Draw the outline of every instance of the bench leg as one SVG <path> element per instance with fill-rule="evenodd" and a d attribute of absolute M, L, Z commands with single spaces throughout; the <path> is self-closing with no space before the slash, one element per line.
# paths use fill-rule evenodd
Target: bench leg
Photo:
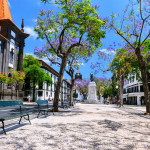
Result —
<path fill-rule="evenodd" d="M 40 114 L 40 110 L 38 114 L 37 117 L 38 118 Z"/>
<path fill-rule="evenodd" d="M 6 132 L 4 128 L 4 121 L 0 121 L 2 122 L 2 128 L 5 135 L 6 135 Z"/>
<path fill-rule="evenodd" d="M 29 117 L 29 113 L 28 116 L 28 120 L 31 126 L 30 118 Z"/>
<path fill-rule="evenodd" d="M 19 125 L 22 119 L 22 116 L 21 116 L 19 121 Z"/>
<path fill-rule="evenodd" d="M 22 119 L 22 117 L 24 117 L 25 120 L 28 120 L 31 126 L 30 117 L 29 119 L 29 114 L 27 114 L 28 118 L 26 119 L 25 116 L 23 116 L 20 117 L 19 125 Z"/>
<path fill-rule="evenodd" d="M 54 107 L 52 110 L 54 116 Z"/>
<path fill-rule="evenodd" d="M 48 115 L 46 114 L 46 111 L 44 111 L 44 114 L 46 118 L 46 115 Z M 47 112 L 47 113 L 49 113 Z"/>
<path fill-rule="evenodd" d="M 48 111 L 45 111 L 45 115 L 48 115 Z"/>

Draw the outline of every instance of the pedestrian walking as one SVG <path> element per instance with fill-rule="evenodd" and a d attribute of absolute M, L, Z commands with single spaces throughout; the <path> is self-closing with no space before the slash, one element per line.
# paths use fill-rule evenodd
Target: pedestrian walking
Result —
<path fill-rule="evenodd" d="M 30 102 L 30 94 L 29 93 L 27 97 L 29 104 Z"/>

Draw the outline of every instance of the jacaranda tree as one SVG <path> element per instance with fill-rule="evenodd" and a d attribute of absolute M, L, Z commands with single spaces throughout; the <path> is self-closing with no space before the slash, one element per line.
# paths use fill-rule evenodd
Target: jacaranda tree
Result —
<path fill-rule="evenodd" d="M 75 76 L 74 72 L 75 74 L 75 69 L 77 69 L 80 63 L 77 61 L 79 61 L 77 56 L 73 56 L 73 55 L 68 59 L 67 64 L 67 66 L 65 70 L 67 74 L 71 77 L 71 81 L 70 94 L 70 105 L 72 105 L 73 101 L 73 90 L 75 82 Z"/>
<path fill-rule="evenodd" d="M 68 58 L 71 54 L 82 55 L 88 56 L 88 53 L 94 53 L 96 49 L 101 46 L 101 38 L 105 38 L 105 31 L 101 30 L 101 28 L 106 23 L 100 19 L 96 10 L 98 6 L 92 6 L 89 0 L 56 0 L 54 2 L 59 9 L 59 13 L 56 13 L 52 10 L 41 10 L 37 18 L 35 30 L 38 34 L 38 38 L 46 40 L 46 44 L 41 48 L 35 48 L 35 54 L 40 57 L 44 57 L 48 58 L 51 62 L 55 64 L 59 61 L 61 63 L 57 85 L 56 86 L 54 104 L 54 111 L 58 111 L 58 102 L 60 90 L 61 85 Z M 40 0 L 46 4 L 51 2 L 51 0 Z M 50 3 L 50 9 L 52 5 Z"/>
<path fill-rule="evenodd" d="M 82 96 L 83 94 L 83 99 L 86 100 L 88 95 L 88 86 L 90 82 L 90 79 L 85 79 L 83 80 L 76 80 L 75 83 L 75 88 L 79 91 Z"/>
<path fill-rule="evenodd" d="M 120 23 L 117 22 L 116 15 L 115 14 L 111 15 L 111 21 L 109 21 L 109 27 L 111 27 L 119 36 L 123 38 L 124 42 L 128 43 L 126 45 L 130 46 L 130 50 L 135 52 L 134 53 L 136 54 L 139 64 L 139 69 L 140 69 L 143 86 L 144 91 L 144 95 L 146 103 L 146 114 L 150 114 L 150 90 L 148 84 L 149 79 L 148 78 L 148 67 L 147 67 L 149 62 L 148 59 L 149 54 L 150 56 L 150 51 L 147 51 L 146 58 L 143 54 L 142 56 L 142 49 L 144 49 L 143 44 L 144 46 L 145 41 L 149 38 L 150 34 L 149 26 L 150 24 L 150 1 L 148 0 L 130 0 L 129 3 L 129 5 L 123 11 L 123 12 L 122 16 L 118 15 L 118 17 L 121 17 L 120 22 Z"/>
<path fill-rule="evenodd" d="M 120 89 L 120 107 L 124 106 L 123 105 L 123 90 L 124 82 L 125 78 L 127 78 L 129 74 L 133 69 L 135 65 L 134 64 L 137 60 L 137 59 L 134 53 L 132 53 L 128 52 L 128 49 L 124 50 L 126 49 L 119 49 L 118 52 L 117 52 L 115 57 L 109 66 L 109 67 L 108 71 L 112 71 L 116 78 L 119 82 L 120 86 L 119 85 Z"/>

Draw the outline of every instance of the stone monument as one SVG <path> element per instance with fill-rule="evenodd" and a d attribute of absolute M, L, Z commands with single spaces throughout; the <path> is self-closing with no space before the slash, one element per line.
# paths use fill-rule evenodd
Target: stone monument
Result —
<path fill-rule="evenodd" d="M 97 94 L 96 85 L 96 84 L 93 80 L 93 75 L 91 72 L 90 77 L 90 79 L 91 81 L 88 86 L 88 98 L 86 102 L 92 104 L 98 103 L 97 96 L 96 92 Z"/>

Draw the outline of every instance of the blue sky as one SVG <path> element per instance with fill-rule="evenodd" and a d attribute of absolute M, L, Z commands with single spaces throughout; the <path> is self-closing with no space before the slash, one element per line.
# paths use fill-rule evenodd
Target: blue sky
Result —
<path fill-rule="evenodd" d="M 24 53 L 34 54 L 33 53 L 34 49 L 36 46 L 41 47 L 45 42 L 46 41 L 38 40 L 36 39 L 37 35 L 33 30 L 35 23 L 36 18 L 39 12 L 42 8 L 51 9 L 52 9 L 57 12 L 57 8 L 56 6 L 52 4 L 47 6 L 41 3 L 40 0 L 8 0 L 11 14 L 12 16 L 13 21 L 20 29 L 21 27 L 22 17 L 24 20 L 25 28 L 25 32 L 31 34 L 31 36 L 30 37 L 26 39 L 25 44 Z M 91 1 L 93 5 L 97 4 L 100 6 L 98 11 L 100 16 L 103 18 L 108 16 L 113 13 L 117 14 L 121 14 L 123 9 L 124 9 L 128 2 L 128 0 L 93 0 Z M 116 34 L 112 31 L 108 32 L 107 31 L 106 38 L 102 40 L 102 47 L 97 50 L 101 50 L 100 49 L 106 50 L 110 44 L 112 44 L 115 40 L 115 42 L 120 43 L 121 42 L 121 38 L 115 35 Z M 85 78 L 89 78 L 90 74 L 90 73 L 94 71 L 90 68 L 91 62 L 96 63 L 94 62 L 99 61 L 97 57 L 97 54 L 95 53 L 88 63 L 83 63 L 83 66 L 80 66 L 80 71 L 84 79 Z M 101 72 L 95 75 L 98 77 L 103 77 L 110 78 L 112 73 L 108 72 L 104 74 Z M 103 65 L 106 65 L 110 62 L 106 61 L 102 61 Z M 66 73 L 63 78 L 70 78 Z M 59 71 L 59 68 L 53 67 L 58 71 Z"/>

